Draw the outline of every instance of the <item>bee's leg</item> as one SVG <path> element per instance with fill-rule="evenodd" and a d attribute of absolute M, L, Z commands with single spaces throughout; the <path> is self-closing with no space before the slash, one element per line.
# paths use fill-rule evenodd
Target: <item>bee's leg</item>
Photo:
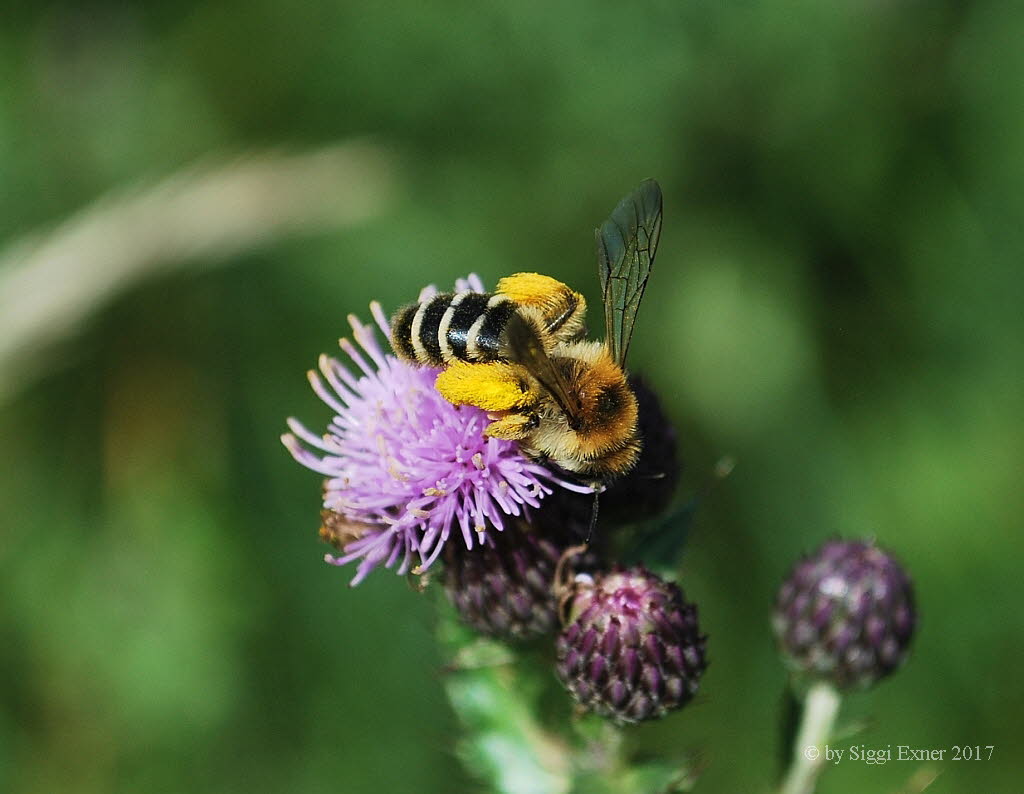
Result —
<path fill-rule="evenodd" d="M 567 285 L 549 276 L 536 273 L 529 273 L 521 272 L 499 279 L 496 292 L 506 295 L 517 304 L 531 306 L 541 306 L 549 301 L 556 299 L 565 291 L 571 289 Z"/>
<path fill-rule="evenodd" d="M 522 414 L 510 414 L 490 423 L 484 431 L 487 436 L 506 440 L 519 441 L 529 436 L 536 426 L 535 417 Z"/>
<path fill-rule="evenodd" d="M 582 295 L 556 279 L 537 273 L 518 273 L 498 281 L 497 292 L 506 295 L 518 305 L 539 311 L 541 321 L 547 334 L 556 342 L 565 342 L 579 339 L 584 330 L 586 303 Z"/>
<path fill-rule="evenodd" d="M 474 405 L 488 411 L 510 411 L 518 409 L 534 401 L 529 380 L 525 377 L 523 368 L 503 362 L 471 363 L 456 360 L 436 377 L 435 387 L 446 400 L 456 405 Z"/>
<path fill-rule="evenodd" d="M 520 414 L 510 414 L 489 424 L 483 432 L 493 438 L 503 438 L 508 442 L 516 442 L 529 435 L 529 418 Z"/>

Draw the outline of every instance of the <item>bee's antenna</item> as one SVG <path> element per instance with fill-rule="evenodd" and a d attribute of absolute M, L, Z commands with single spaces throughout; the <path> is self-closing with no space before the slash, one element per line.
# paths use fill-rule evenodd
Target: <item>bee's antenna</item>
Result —
<path fill-rule="evenodd" d="M 593 496 L 592 509 L 588 532 L 585 543 L 589 544 L 591 540 L 593 532 L 596 527 L 599 511 L 599 499 L 600 489 L 595 487 L 593 491 Z"/>

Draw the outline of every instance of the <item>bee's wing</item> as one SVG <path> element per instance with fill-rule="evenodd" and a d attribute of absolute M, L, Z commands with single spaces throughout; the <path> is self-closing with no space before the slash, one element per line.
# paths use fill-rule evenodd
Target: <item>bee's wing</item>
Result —
<path fill-rule="evenodd" d="M 506 326 L 506 336 L 509 346 L 511 360 L 523 366 L 539 381 L 541 385 L 552 397 L 566 415 L 571 426 L 577 426 L 582 409 L 578 397 L 569 387 L 564 378 L 554 365 L 536 332 L 519 314 L 513 314 Z"/>
<path fill-rule="evenodd" d="M 595 232 L 606 325 L 606 343 L 613 359 L 621 368 L 624 364 L 638 308 L 650 275 L 660 236 L 662 221 L 662 195 L 660 187 L 654 179 L 648 179 L 620 202 L 611 215 Z"/>

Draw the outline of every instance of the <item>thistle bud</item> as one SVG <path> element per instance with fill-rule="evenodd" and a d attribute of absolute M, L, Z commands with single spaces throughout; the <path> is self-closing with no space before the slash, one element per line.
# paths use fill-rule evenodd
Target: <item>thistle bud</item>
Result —
<path fill-rule="evenodd" d="M 779 590 L 773 616 L 773 626 L 780 650 L 788 667 L 810 678 L 828 681 L 842 689 L 867 687 L 894 671 L 906 658 L 916 621 L 912 583 L 903 569 L 893 558 L 870 542 L 832 540 L 796 564 Z"/>
<path fill-rule="evenodd" d="M 553 588 L 555 573 L 563 548 L 549 539 L 514 525 L 501 532 L 491 531 L 486 544 L 470 550 L 456 544 L 450 544 L 446 550 L 444 584 L 449 598 L 464 622 L 479 632 L 502 639 L 517 641 L 526 640 L 554 632 L 557 626 L 557 603 Z"/>
<path fill-rule="evenodd" d="M 696 606 L 686 603 L 682 592 L 675 584 L 666 582 L 640 567 L 600 574 L 578 576 L 570 602 L 566 624 L 557 641 L 557 675 L 582 707 L 625 724 L 659 718 L 689 701 L 697 690 L 699 680 L 707 665 L 705 651 L 706 637 L 699 632 Z"/>

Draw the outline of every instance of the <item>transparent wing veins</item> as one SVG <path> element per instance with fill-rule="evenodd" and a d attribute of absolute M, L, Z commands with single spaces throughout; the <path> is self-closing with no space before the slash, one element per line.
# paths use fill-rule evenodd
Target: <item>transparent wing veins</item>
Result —
<path fill-rule="evenodd" d="M 595 232 L 599 270 L 605 314 L 606 343 L 613 359 L 620 367 L 624 365 L 638 309 L 649 279 L 661 233 L 663 201 L 660 187 L 654 179 L 646 180 L 619 203 L 608 219 Z"/>

